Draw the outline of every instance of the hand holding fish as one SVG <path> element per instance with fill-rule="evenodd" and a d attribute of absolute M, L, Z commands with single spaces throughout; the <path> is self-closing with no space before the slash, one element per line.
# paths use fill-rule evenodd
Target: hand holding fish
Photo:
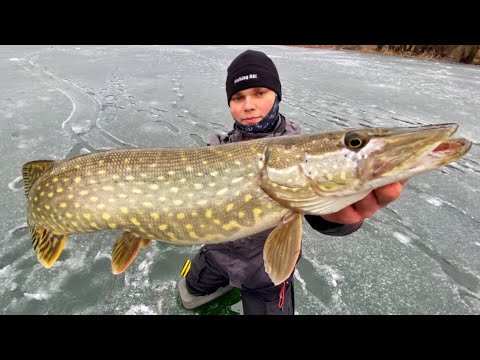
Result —
<path fill-rule="evenodd" d="M 403 189 L 403 185 L 409 180 L 405 179 L 400 181 L 382 186 L 372 191 L 362 199 L 355 203 L 337 212 L 322 216 L 325 220 L 340 224 L 355 224 L 373 216 L 376 212 L 385 207 L 392 202 L 399 198 Z"/>

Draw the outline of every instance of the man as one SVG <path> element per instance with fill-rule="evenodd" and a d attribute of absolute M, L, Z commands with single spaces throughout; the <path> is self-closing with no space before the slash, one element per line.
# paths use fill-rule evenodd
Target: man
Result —
<path fill-rule="evenodd" d="M 273 228 L 249 237 L 226 243 L 206 245 L 202 247 L 192 261 L 190 270 L 184 279 L 179 282 L 179 290 L 185 308 L 194 308 L 214 299 L 234 287 L 240 288 L 244 315 L 294 314 L 293 272 L 286 281 L 276 287 L 265 272 L 263 258 L 263 246 Z M 208 141 L 210 146 L 250 140 L 266 137 L 300 134 L 300 126 L 279 113 L 279 104 L 282 97 L 281 84 L 276 66 L 267 55 L 259 51 L 247 50 L 236 57 L 228 68 L 226 83 L 227 100 L 234 122 L 233 130 L 225 136 L 215 135 Z M 365 219 L 373 215 L 379 210 L 399 197 L 402 190 L 402 183 L 394 183 L 372 191 L 363 199 L 335 213 L 322 216 L 304 215 L 307 222 L 320 233 L 333 236 L 345 236 L 359 229 Z"/>

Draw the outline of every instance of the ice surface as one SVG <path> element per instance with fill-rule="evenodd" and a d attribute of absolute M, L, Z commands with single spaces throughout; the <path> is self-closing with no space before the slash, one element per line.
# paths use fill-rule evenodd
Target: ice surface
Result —
<path fill-rule="evenodd" d="M 440 170 L 421 175 L 408 181 L 401 198 L 367 221 L 361 230 L 347 237 L 327 237 L 304 225 L 303 255 L 295 274 L 296 314 L 480 314 L 480 244 L 478 237 L 480 226 L 480 132 L 478 124 L 480 109 L 480 66 L 325 50 L 277 46 L 1 46 L 0 51 L 0 124 L 2 229 L 0 253 L 0 308 L 2 314 L 190 314 L 181 306 L 176 285 L 183 262 L 197 252 L 199 246 L 174 246 L 156 242 L 140 253 L 130 269 L 115 279 L 111 272 L 110 253 L 118 232 L 71 235 L 57 263 L 50 269 L 43 268 L 37 261 L 26 224 L 25 205 L 21 167 L 25 162 L 41 159 L 64 159 L 102 149 L 166 146 L 204 146 L 213 132 L 229 132 L 233 122 L 226 103 L 225 85 L 226 68 L 234 57 L 247 48 L 261 50 L 273 57 L 282 79 L 283 98 L 279 110 L 301 124 L 304 133 L 356 126 L 402 126 L 448 122 L 460 123 L 458 134 L 474 141 L 474 146 L 465 158 Z"/>

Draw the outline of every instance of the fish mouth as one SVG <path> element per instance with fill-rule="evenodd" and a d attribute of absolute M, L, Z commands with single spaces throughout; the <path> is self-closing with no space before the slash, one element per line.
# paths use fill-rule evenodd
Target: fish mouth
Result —
<path fill-rule="evenodd" d="M 459 159 L 465 155 L 470 149 L 472 145 L 472 141 L 462 138 L 452 138 L 442 142 L 419 159 L 419 161 L 412 166 L 410 170 L 418 170 L 425 169 L 427 170 L 437 168 Z"/>
<path fill-rule="evenodd" d="M 419 173 L 435 169 L 457 160 L 466 154 L 472 146 L 472 142 L 464 138 L 451 138 L 457 130 L 459 125 L 452 123 L 430 125 L 415 127 L 393 128 L 380 128 L 371 138 L 367 145 L 363 150 L 363 159 L 359 163 L 359 170 L 363 179 L 370 183 L 374 182 L 381 185 L 407 178 Z"/>

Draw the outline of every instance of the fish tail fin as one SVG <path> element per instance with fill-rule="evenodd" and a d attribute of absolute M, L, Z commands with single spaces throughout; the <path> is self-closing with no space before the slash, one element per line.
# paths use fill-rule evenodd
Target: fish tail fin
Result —
<path fill-rule="evenodd" d="M 37 254 L 37 258 L 42 265 L 46 268 L 50 268 L 56 261 L 60 255 L 65 245 L 67 238 L 67 234 L 58 234 L 34 223 L 33 219 L 28 216 L 27 222 L 32 238 L 32 242 L 33 248 Z M 24 182 L 25 195 L 28 199 L 29 193 L 32 187 L 39 178 L 53 167 L 54 160 L 39 160 L 30 162 L 24 164 L 22 168 L 22 174 Z"/>
<path fill-rule="evenodd" d="M 25 194 L 28 199 L 29 192 L 31 188 L 38 179 L 53 166 L 54 160 L 38 160 L 36 161 L 29 162 L 23 165 L 22 169 L 22 173 L 24 184 Z"/>
<path fill-rule="evenodd" d="M 302 224 L 303 214 L 291 212 L 284 216 L 282 221 L 270 234 L 266 240 L 263 253 L 265 269 L 273 283 L 277 285 L 281 283 L 291 275 L 295 267 L 301 250 L 302 230 Z"/>
<path fill-rule="evenodd" d="M 62 252 L 67 240 L 67 234 L 57 234 L 41 226 L 34 225 L 28 220 L 28 226 L 31 231 L 33 248 L 36 252 L 38 261 L 46 268 L 50 268 L 56 261 Z"/>

